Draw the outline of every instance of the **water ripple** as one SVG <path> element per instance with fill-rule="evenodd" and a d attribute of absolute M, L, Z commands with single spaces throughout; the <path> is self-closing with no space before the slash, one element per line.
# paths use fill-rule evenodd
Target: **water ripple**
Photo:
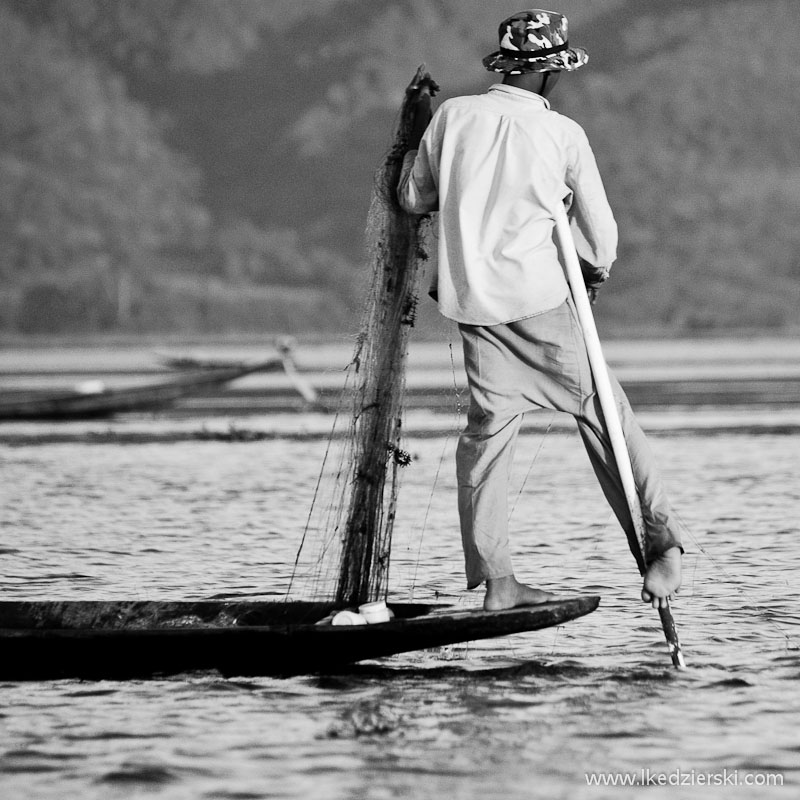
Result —
<path fill-rule="evenodd" d="M 681 770 L 775 772 L 797 782 L 800 666 L 797 520 L 800 516 L 798 435 L 652 438 L 675 504 L 690 527 L 683 589 L 673 608 L 690 669 L 672 670 L 656 613 L 637 601 L 639 578 L 576 437 L 556 433 L 540 450 L 537 435 L 522 437 L 516 454 L 511 526 L 518 575 L 547 589 L 601 594 L 597 612 L 556 629 L 398 656 L 321 676 L 224 680 L 215 674 L 177 676 L 169 680 L 85 683 L 68 681 L 0 685 L 0 795 L 5 800 L 79 797 L 83 800 L 150 794 L 165 798 L 284 798 L 485 797 L 587 797 L 584 772 L 677 768 Z M 121 446 L 72 443 L 4 451 L 4 509 L 3 590 L 6 599 L 276 597 L 288 586 L 326 443 L 273 440 L 241 444 L 207 441 Z M 464 591 L 452 469 L 452 440 L 429 438 L 410 443 L 418 457 L 406 473 L 393 550 L 394 597 L 474 607 L 481 598 Z M 296 585 L 303 591 L 319 587 L 314 559 Z"/>

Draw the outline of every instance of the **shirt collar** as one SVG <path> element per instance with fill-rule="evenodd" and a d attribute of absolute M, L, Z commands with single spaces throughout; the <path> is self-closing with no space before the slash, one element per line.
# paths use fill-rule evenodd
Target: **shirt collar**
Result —
<path fill-rule="evenodd" d="M 512 96 L 521 98 L 542 104 L 546 109 L 550 110 L 550 104 L 547 99 L 540 95 L 518 87 L 500 83 L 494 83 L 489 90 L 491 92 L 497 92 L 506 93 Z"/>

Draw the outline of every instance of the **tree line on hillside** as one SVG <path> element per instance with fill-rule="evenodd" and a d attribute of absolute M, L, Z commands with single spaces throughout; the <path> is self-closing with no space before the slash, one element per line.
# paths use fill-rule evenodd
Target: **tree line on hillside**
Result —
<path fill-rule="evenodd" d="M 127 0 L 111 3 L 100 0 L 0 0 L 0 274 L 5 288 L 0 305 L 0 328 L 30 332 L 137 330 L 162 327 L 217 328 L 237 325 L 239 315 L 245 327 L 263 327 L 265 291 L 255 292 L 263 309 L 253 308 L 253 288 L 275 286 L 272 314 L 296 315 L 301 305 L 297 288 L 313 283 L 337 292 L 348 279 L 348 264 L 329 252 L 304 248 L 295 230 L 260 228 L 249 219 L 213 217 L 203 200 L 203 176 L 199 169 L 168 143 L 169 122 L 128 92 L 128 75 L 210 74 L 236 66 L 259 42 L 262 29 L 289 24 L 297 15 L 314 10 L 309 0 L 263 3 L 256 0 Z M 175 300 L 165 308 L 164 293 Z"/>
<path fill-rule="evenodd" d="M 551 99 L 554 108 L 574 118 L 586 129 L 600 165 L 621 233 L 620 255 L 596 309 L 602 329 L 696 333 L 736 328 L 792 330 L 800 326 L 800 187 L 796 155 L 800 148 L 800 130 L 795 123 L 795 110 L 800 104 L 800 70 L 796 56 L 800 25 L 796 0 L 670 0 L 563 0 L 557 7 L 570 17 L 570 40 L 589 49 L 588 67 L 563 77 Z M 474 0 L 411 0 L 402 3 L 376 2 L 349 43 L 354 61 L 345 69 L 331 70 L 333 89 L 302 114 L 295 128 L 301 147 L 318 161 L 344 151 L 343 141 L 365 142 L 364 130 L 375 136 L 369 119 L 396 106 L 406 72 L 423 60 L 444 88 L 436 103 L 452 95 L 484 91 L 494 78 L 481 70 L 480 58 L 497 45 L 498 4 Z"/>
<path fill-rule="evenodd" d="M 480 58 L 497 45 L 496 25 L 508 7 L 480 0 L 42 0 L 0 0 L 0 317 L 0 330 L 25 332 L 102 331 L 350 330 L 363 279 L 363 229 L 373 170 L 382 155 L 405 84 L 423 60 L 444 88 L 436 103 L 451 95 L 483 91 L 493 79 L 480 65 Z M 800 105 L 800 74 L 795 55 L 800 23 L 793 0 L 562 0 L 575 43 L 589 49 L 589 67 L 563 79 L 552 98 L 554 108 L 576 119 L 589 134 L 621 230 L 620 255 L 596 309 L 602 330 L 693 333 L 739 327 L 790 330 L 800 326 L 800 187 L 796 157 L 800 144 L 793 110 Z"/>
<path fill-rule="evenodd" d="M 796 45 L 800 23 L 793 0 L 708 0 L 703 3 L 671 3 L 630 18 L 620 32 L 620 62 L 607 72 L 588 73 L 575 96 L 566 95 L 566 110 L 587 126 L 605 174 L 622 235 L 617 276 L 603 299 L 605 318 L 687 332 L 743 328 L 795 329 L 800 323 L 800 230 L 796 223 L 800 207 L 797 160 L 800 138 L 793 111 L 800 102 Z M 766 19 L 782 20 L 778 26 L 764 24 Z"/>

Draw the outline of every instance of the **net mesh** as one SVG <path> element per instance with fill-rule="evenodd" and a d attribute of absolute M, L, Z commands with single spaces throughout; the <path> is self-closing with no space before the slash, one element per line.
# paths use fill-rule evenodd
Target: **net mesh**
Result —
<path fill-rule="evenodd" d="M 396 201 L 396 190 L 413 120 L 413 111 L 407 95 L 401 107 L 390 150 L 376 173 L 366 227 L 366 253 L 371 272 L 371 281 L 337 419 L 330 438 L 339 442 L 338 456 L 329 445 L 306 530 L 322 540 L 309 572 L 318 595 L 332 582 L 335 601 L 345 605 L 356 605 L 387 596 L 392 534 L 398 498 L 400 469 L 411 461 L 403 446 L 402 412 L 405 389 L 405 368 L 410 331 L 415 321 L 421 266 L 426 259 L 427 218 L 407 215 Z M 348 409 L 346 431 L 340 424 Z"/>

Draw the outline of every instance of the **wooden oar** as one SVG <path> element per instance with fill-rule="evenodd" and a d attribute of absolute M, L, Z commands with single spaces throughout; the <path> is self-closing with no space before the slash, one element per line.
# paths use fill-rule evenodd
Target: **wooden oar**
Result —
<path fill-rule="evenodd" d="M 644 565 L 645 543 L 645 530 L 641 507 L 621 423 L 606 364 L 594 320 L 566 211 L 560 204 L 556 216 L 556 229 L 564 256 L 566 273 L 583 334 L 598 396 L 605 419 L 615 459 L 633 522 L 642 557 L 640 562 Z M 673 665 L 684 669 L 685 663 L 668 600 L 664 606 L 658 609 Z"/>

